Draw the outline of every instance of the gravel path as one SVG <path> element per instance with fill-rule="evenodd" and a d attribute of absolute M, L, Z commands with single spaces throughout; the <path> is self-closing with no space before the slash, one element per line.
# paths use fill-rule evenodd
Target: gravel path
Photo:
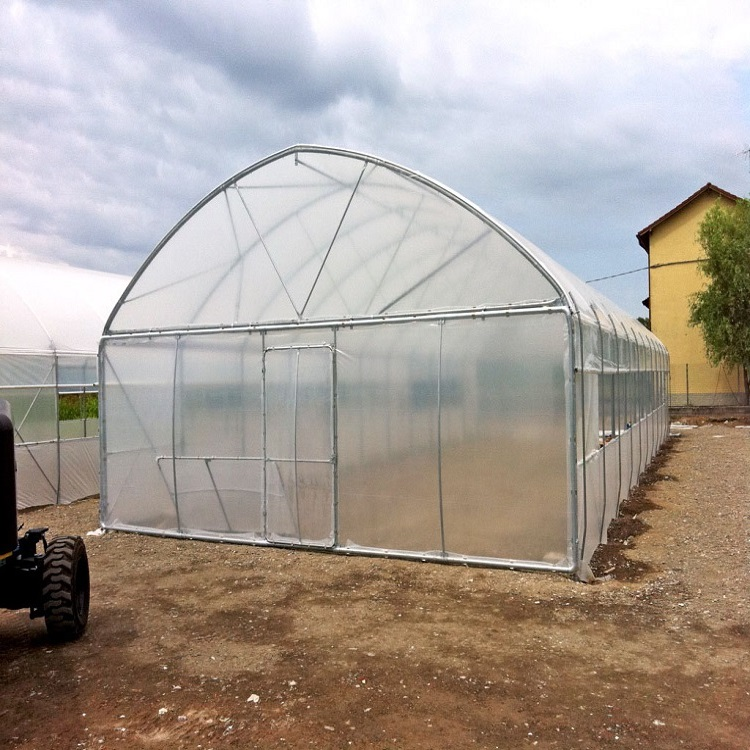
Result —
<path fill-rule="evenodd" d="M 661 574 L 649 585 L 675 588 L 679 593 L 673 603 L 716 631 L 729 626 L 750 634 L 750 429 L 730 423 L 708 423 L 692 429 L 673 425 L 674 440 L 667 465 L 659 471 L 660 481 L 651 495 L 652 501 L 661 507 L 648 516 L 652 528 L 639 542 L 639 550 Z M 676 628 L 684 618 L 681 613 L 674 618 Z"/>
<path fill-rule="evenodd" d="M 115 533 L 85 537 L 92 569 L 92 606 L 89 627 L 81 640 L 61 647 L 47 642 L 43 624 L 20 612 L 0 612 L 0 680 L 5 688 L 0 708 L 0 746 L 19 750 L 132 748 L 147 750 L 243 748 L 592 748 L 658 748 L 662 750 L 745 750 L 750 747 L 750 566 L 750 431 L 732 423 L 709 423 L 694 428 L 680 427 L 627 503 L 599 557 L 599 580 L 590 586 L 559 576 L 173 540 Z M 85 533 L 97 527 L 97 502 L 91 499 L 71 506 L 39 509 L 22 514 L 26 527 L 49 525 L 53 534 Z"/>

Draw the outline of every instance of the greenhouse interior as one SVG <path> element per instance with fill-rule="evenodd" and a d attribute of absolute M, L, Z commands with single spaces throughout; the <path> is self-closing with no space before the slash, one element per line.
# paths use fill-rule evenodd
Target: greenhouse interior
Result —
<path fill-rule="evenodd" d="M 101 521 L 104 528 L 172 536 L 490 566 L 557 571 L 590 579 L 590 560 L 625 498 L 668 434 L 668 353 L 655 336 L 528 241 L 450 189 L 418 173 L 374 156 L 319 146 L 294 146 L 243 170 L 210 193 L 166 235 L 132 279 L 106 324 L 100 348 L 102 451 Z"/>
<path fill-rule="evenodd" d="M 0 398 L 9 401 L 14 427 L 17 505 L 22 508 L 48 504 L 66 503 L 99 493 L 99 463 L 100 457 L 97 400 L 98 387 L 97 356 L 99 342 L 105 322 L 129 281 L 128 277 L 67 266 L 15 258 L 0 258 Z"/>

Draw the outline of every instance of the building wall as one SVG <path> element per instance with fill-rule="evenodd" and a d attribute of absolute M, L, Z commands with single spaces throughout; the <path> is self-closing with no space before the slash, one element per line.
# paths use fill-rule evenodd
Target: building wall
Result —
<path fill-rule="evenodd" d="M 675 214 L 655 226 L 651 233 L 649 259 L 651 328 L 666 346 L 670 355 L 670 393 L 672 405 L 723 405 L 744 403 L 742 379 L 738 368 L 712 367 L 708 362 L 700 329 L 689 325 L 689 297 L 706 286 L 706 278 L 701 274 L 697 261 L 705 255 L 697 240 L 699 225 L 708 209 L 718 200 L 729 206 L 733 202 L 711 191 L 700 195 Z"/>

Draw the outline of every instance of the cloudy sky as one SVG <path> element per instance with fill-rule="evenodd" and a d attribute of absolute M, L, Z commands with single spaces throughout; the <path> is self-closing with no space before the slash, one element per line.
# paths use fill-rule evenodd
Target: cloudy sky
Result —
<path fill-rule="evenodd" d="M 0 253 L 132 274 L 167 231 L 212 188 L 259 159 L 298 142 L 353 148 L 390 159 L 443 182 L 521 233 L 585 280 L 622 273 L 647 264 L 634 234 L 709 181 L 745 198 L 750 189 L 750 70 L 750 4 L 746 0 L 597 2 L 593 0 L 348 0 L 66 0 L 4 0 L 0 5 Z M 634 316 L 646 314 L 639 301 L 647 295 L 647 275 L 644 271 L 593 284 Z"/>

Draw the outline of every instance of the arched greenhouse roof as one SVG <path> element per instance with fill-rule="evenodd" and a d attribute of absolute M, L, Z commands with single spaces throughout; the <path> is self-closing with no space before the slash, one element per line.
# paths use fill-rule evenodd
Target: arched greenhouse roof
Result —
<path fill-rule="evenodd" d="M 366 319 L 430 313 L 547 306 L 564 307 L 591 317 L 592 308 L 601 326 L 612 327 L 615 320 L 635 322 L 517 233 L 448 188 L 414 171 L 366 154 L 317 146 L 298 145 L 277 153 L 230 178 L 191 210 L 154 250 L 130 284 L 108 322 L 105 334 Z"/>
<path fill-rule="evenodd" d="M 120 275 L 89 270 L 64 265 L 9 258 L 0 258 L 0 352 L 15 353 L 33 353 L 96 354 L 104 325 L 115 304 L 127 285 L 128 277 Z"/>

